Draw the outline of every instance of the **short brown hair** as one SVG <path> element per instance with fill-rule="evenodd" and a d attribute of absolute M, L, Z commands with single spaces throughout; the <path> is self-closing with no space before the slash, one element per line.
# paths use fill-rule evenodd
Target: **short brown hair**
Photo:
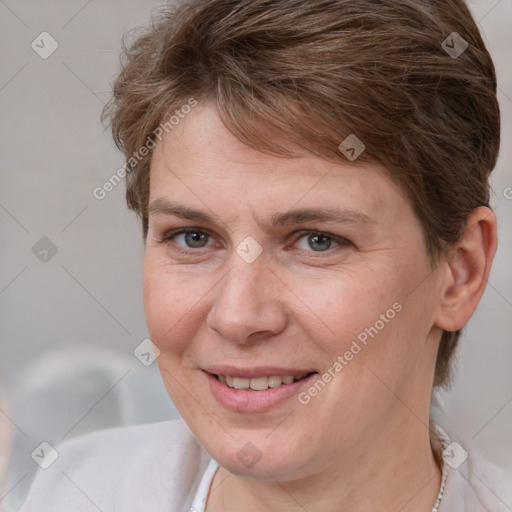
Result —
<path fill-rule="evenodd" d="M 433 264 L 462 233 L 468 213 L 476 207 L 489 204 L 489 175 L 495 164 L 499 146 L 500 124 L 494 65 L 464 0 L 205 0 L 187 0 L 158 10 L 150 27 L 124 48 L 124 66 L 114 85 L 112 98 L 103 115 L 111 123 L 114 140 L 127 159 L 127 204 L 141 216 L 146 236 L 151 152 L 143 158 L 134 160 L 132 155 L 155 138 L 155 130 L 174 111 L 193 99 L 214 101 L 224 123 L 235 136 L 249 146 L 275 155 L 293 156 L 290 145 L 335 162 L 346 159 L 337 147 L 348 135 L 355 134 L 366 146 L 357 162 L 379 161 L 406 193 L 421 224 L 428 254 Z M 443 332 L 436 365 L 435 386 L 448 383 L 449 362 L 459 337 L 459 332 Z M 467 42 L 467 48 L 460 55 L 446 50 L 463 48 Z M 281 146 L 275 136 L 276 129 L 283 137 Z"/>

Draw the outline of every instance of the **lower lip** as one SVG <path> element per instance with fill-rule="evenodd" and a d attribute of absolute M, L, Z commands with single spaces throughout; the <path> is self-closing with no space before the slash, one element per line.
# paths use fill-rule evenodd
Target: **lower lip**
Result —
<path fill-rule="evenodd" d="M 298 381 L 262 391 L 253 391 L 237 390 L 222 383 L 213 375 L 205 372 L 208 379 L 211 391 L 216 400 L 229 409 L 239 412 L 260 412 L 268 410 L 276 406 L 285 400 L 297 394 L 301 388 L 309 383 L 318 374 L 314 373 Z"/>

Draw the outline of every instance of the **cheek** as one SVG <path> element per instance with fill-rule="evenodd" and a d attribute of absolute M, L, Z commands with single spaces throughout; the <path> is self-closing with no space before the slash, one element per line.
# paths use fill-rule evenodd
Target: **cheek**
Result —
<path fill-rule="evenodd" d="M 333 360 L 348 350 L 353 340 L 368 327 L 372 325 L 379 319 L 379 315 L 392 307 L 396 294 L 389 290 L 385 293 L 386 288 L 371 275 L 352 275 L 348 273 L 343 274 L 336 272 L 335 275 L 326 275 L 325 279 L 303 282 L 296 278 L 293 289 L 299 300 L 298 307 L 295 313 L 295 317 L 305 331 L 330 355 Z"/>
<path fill-rule="evenodd" d="M 170 351 L 180 351 L 186 347 L 194 336 L 201 319 L 206 313 L 207 309 L 208 291 L 211 287 L 206 280 L 189 278 L 179 273 L 175 267 L 159 264 L 158 260 L 150 255 L 146 255 L 144 265 L 144 277 L 143 281 L 144 293 L 144 308 L 150 337 L 154 344 L 163 352 Z"/>
<path fill-rule="evenodd" d="M 314 280 L 303 280 L 297 277 L 289 284 L 301 301 L 302 314 L 297 307 L 295 318 L 301 327 L 324 353 L 323 361 L 327 370 L 341 356 L 345 365 L 342 370 L 338 364 L 336 376 L 343 372 L 345 377 L 338 380 L 334 387 L 351 385 L 366 386 L 376 380 L 370 369 L 379 375 L 383 374 L 391 383 L 405 367 L 420 356 L 423 341 L 430 330 L 428 294 L 424 287 L 417 288 L 418 296 L 410 291 L 417 286 L 425 271 L 405 261 L 392 263 L 387 260 L 377 267 L 356 269 L 353 273 L 348 269 Z"/>

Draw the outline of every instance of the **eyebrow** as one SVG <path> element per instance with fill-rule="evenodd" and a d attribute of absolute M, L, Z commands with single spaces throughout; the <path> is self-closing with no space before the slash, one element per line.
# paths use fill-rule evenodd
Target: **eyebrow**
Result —
<path fill-rule="evenodd" d="M 331 222 L 358 225 L 368 225 L 375 224 L 376 220 L 361 212 L 349 209 L 327 208 L 307 208 L 292 210 L 284 213 L 272 215 L 271 226 L 298 224 L 309 222 Z"/>
<path fill-rule="evenodd" d="M 162 198 L 160 198 L 153 201 L 149 204 L 148 211 L 148 216 L 157 215 L 168 215 L 190 220 L 213 223 L 214 219 L 212 215 L 206 212 L 181 205 L 172 203 Z"/>
<path fill-rule="evenodd" d="M 356 226 L 369 225 L 373 225 L 377 223 L 376 219 L 369 216 L 362 212 L 349 209 L 327 208 L 305 208 L 292 210 L 282 213 L 274 214 L 271 218 L 270 226 L 273 228 L 280 226 L 298 224 L 310 222 L 331 222 L 349 224 Z M 183 205 L 172 203 L 163 198 L 159 198 L 151 202 L 148 209 L 149 215 L 166 215 L 173 216 L 184 219 L 214 224 L 215 220 L 214 216 L 207 212 L 200 210 L 187 207 Z"/>

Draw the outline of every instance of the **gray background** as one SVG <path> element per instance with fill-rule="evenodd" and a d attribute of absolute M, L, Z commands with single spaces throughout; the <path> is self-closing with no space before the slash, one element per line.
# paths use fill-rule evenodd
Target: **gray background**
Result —
<path fill-rule="evenodd" d="M 121 35 L 128 29 L 146 22 L 157 1 L 97 0 L 0 0 L 0 66 L 1 158 L 0 219 L 2 247 L 0 254 L 0 379 L 4 393 L 0 405 L 0 426 L 13 434 L 11 461 L 5 484 L 0 490 L 0 505 L 15 511 L 38 467 L 29 455 L 43 440 L 55 444 L 85 432 L 114 425 L 159 421 L 177 416 L 161 384 L 155 365 L 146 367 L 133 356 L 133 351 L 147 336 L 141 299 L 141 267 L 143 248 L 138 222 L 124 205 L 124 184 L 118 186 L 100 202 L 91 194 L 124 163 L 98 119 L 109 94 L 112 80 L 118 68 Z M 503 122 L 503 142 L 499 162 L 492 179 L 494 192 L 492 202 L 499 220 L 500 247 L 484 299 L 466 330 L 459 355 L 458 373 L 453 388 L 439 398 L 446 412 L 442 426 L 464 425 L 464 446 L 480 450 L 512 476 L 511 450 L 512 400 L 512 345 L 510 341 L 512 306 L 511 236 L 512 188 L 511 166 L 512 94 L 512 71 L 510 67 L 512 0 L 485 0 L 469 2 L 497 66 Z M 51 34 L 60 46 L 51 56 L 44 60 L 30 46 L 43 30 Z M 57 249 L 56 254 L 40 252 L 50 248 L 41 238 L 46 236 Z"/>

